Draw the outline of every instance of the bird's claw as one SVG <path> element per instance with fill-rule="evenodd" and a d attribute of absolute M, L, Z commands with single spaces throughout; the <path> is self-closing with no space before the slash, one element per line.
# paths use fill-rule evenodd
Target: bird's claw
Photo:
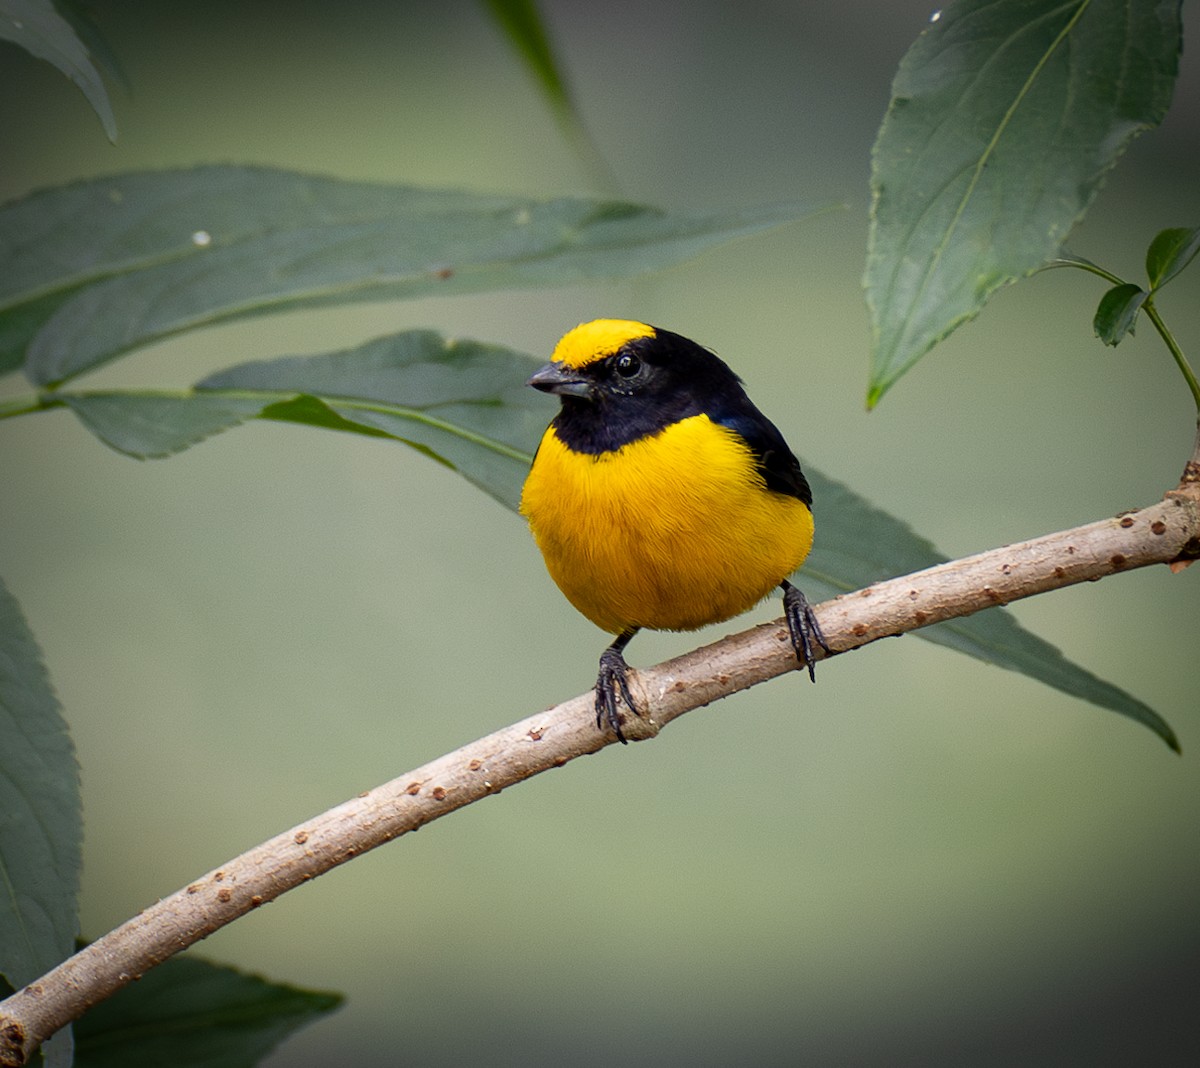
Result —
<path fill-rule="evenodd" d="M 794 651 L 800 663 L 806 665 L 811 681 L 815 682 L 814 649 L 818 644 L 828 656 L 832 651 L 827 643 L 817 619 L 802 592 L 790 583 L 785 581 L 781 584 L 784 592 L 783 600 L 786 618 Z"/>
<path fill-rule="evenodd" d="M 622 730 L 622 721 L 617 706 L 618 693 L 630 711 L 638 714 L 627 680 L 627 665 L 619 648 L 610 647 L 601 655 L 595 693 L 596 725 L 601 731 L 605 725 L 611 728 L 621 744 L 628 744 Z"/>

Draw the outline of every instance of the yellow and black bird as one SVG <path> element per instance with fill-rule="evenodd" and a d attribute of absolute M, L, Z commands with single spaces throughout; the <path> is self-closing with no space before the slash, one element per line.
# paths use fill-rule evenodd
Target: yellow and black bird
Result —
<path fill-rule="evenodd" d="M 579 612 L 616 638 L 600 657 L 595 703 L 598 728 L 607 723 L 625 743 L 617 707 L 618 692 L 631 712 L 638 712 L 627 682 L 623 650 L 638 629 L 691 630 L 741 614 L 780 586 L 795 655 L 813 677 L 814 644 L 830 651 L 804 595 L 786 579 L 807 557 L 814 537 L 810 488 L 798 462 L 776 427 L 753 405 L 733 371 L 712 352 L 677 334 L 636 321 L 601 319 L 575 327 L 560 340 L 549 363 L 530 378 L 529 386 L 560 396 L 562 408 L 544 433 L 523 489 L 521 507 L 554 581 Z"/>

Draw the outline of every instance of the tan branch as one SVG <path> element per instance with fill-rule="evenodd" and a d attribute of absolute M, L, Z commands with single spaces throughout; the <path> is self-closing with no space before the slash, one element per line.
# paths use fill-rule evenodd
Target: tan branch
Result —
<path fill-rule="evenodd" d="M 256 907 L 366 851 L 534 775 L 610 745 L 615 738 L 595 728 L 590 692 L 473 742 L 273 838 L 153 905 L 0 1004 L 0 1066 L 19 1066 L 51 1034 L 152 967 Z M 874 585 L 818 605 L 815 610 L 832 649 L 839 654 L 876 640 L 1046 591 L 1157 563 L 1180 566 L 1200 556 L 1200 457 L 1194 457 L 1177 492 L 1145 509 L 984 553 Z M 645 718 L 628 717 L 623 729 L 630 740 L 648 739 L 681 714 L 798 667 L 785 628 L 781 621 L 751 629 L 633 675 L 635 691 L 648 711 Z"/>

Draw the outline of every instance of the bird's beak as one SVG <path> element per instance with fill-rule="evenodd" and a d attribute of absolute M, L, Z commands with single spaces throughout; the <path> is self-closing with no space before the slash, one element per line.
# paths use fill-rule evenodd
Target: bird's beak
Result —
<path fill-rule="evenodd" d="M 578 372 L 561 363 L 551 362 L 540 369 L 527 381 L 527 385 L 547 393 L 584 398 L 592 397 L 593 387 L 590 381 Z"/>

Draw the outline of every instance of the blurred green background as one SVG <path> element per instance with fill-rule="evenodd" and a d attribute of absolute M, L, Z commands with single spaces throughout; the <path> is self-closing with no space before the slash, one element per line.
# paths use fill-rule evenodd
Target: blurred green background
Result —
<path fill-rule="evenodd" d="M 1141 726 L 907 636 L 823 665 L 817 687 L 793 675 L 682 719 L 654 744 L 611 749 L 462 812 L 344 867 L 212 936 L 198 952 L 283 981 L 347 992 L 348 1006 L 282 1046 L 271 1065 L 514 1064 L 1194 1064 L 1200 1056 L 1199 568 L 1174 576 L 1159 567 L 1021 603 L 1011 610 L 1074 659 L 1154 705 L 1181 735 L 1182 760 Z M 93 938 L 227 858 L 318 811 L 590 685 L 605 637 L 573 611 L 551 583 L 521 521 L 462 481 L 399 445 L 266 423 L 238 429 L 168 461 L 137 463 L 107 451 L 62 411 L 0 425 L 0 568 L 39 637 L 79 748 L 86 819 L 82 932 Z M 693 263 L 637 282 L 321 310 L 224 326 L 146 350 L 89 378 L 95 384 L 186 385 L 208 371 L 252 358 L 338 349 L 388 331 L 425 326 L 543 354 L 574 323 L 601 315 L 640 317 L 694 337 L 728 358 L 801 456 L 959 556 L 1153 502 L 1175 482 L 1191 447 L 1195 415 L 1176 368 L 1149 327 L 1114 352 L 1090 337 L 1097 280 L 1055 271 L 1003 292 L 866 415 L 867 324 L 859 284 L 865 245 L 869 149 L 897 62 L 932 10 L 920 2 L 583 4 L 546 0 L 544 13 L 589 125 L 629 199 L 676 208 L 721 208 L 798 196 L 848 209 L 712 251 Z M 593 190 L 520 65 L 479 5 L 453 2 L 107 3 L 92 6 L 131 86 L 114 94 L 121 140 L 111 147 L 82 97 L 59 73 L 6 45 L 0 48 L 0 195 L 118 170 L 249 161 L 359 178 L 543 195 Z M 1135 279 L 1145 245 L 1159 228 L 1200 223 L 1200 74 L 1188 55 L 1167 124 L 1135 143 L 1070 247 Z M 1195 363 L 1200 361 L 1200 273 L 1193 267 L 1159 303 Z M 770 605 L 708 634 L 640 636 L 629 659 L 645 664 L 779 613 Z"/>

